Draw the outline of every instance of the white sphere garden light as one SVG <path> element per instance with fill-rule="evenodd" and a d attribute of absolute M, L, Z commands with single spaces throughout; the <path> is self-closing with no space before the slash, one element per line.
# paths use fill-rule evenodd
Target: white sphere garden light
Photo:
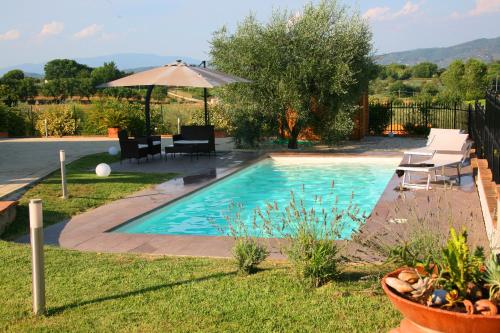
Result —
<path fill-rule="evenodd" d="M 110 175 L 111 171 L 111 169 L 109 165 L 105 163 L 101 163 L 99 164 L 98 164 L 95 170 L 97 176 L 102 177 L 106 177 Z"/>
<path fill-rule="evenodd" d="M 116 156 L 117 155 L 119 151 L 118 151 L 117 147 L 113 146 L 112 146 L 110 147 L 109 147 L 108 151 L 109 155 L 114 156 Z"/>

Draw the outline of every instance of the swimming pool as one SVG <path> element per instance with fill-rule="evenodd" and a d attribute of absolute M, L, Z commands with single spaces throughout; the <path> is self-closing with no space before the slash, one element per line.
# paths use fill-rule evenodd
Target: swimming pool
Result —
<path fill-rule="evenodd" d="M 350 157 L 301 157 L 273 156 L 237 172 L 232 175 L 214 183 L 179 200 L 155 210 L 116 228 L 113 232 L 126 233 L 219 236 L 226 234 L 220 227 L 227 224 L 226 217 L 229 213 L 229 206 L 233 203 L 242 204 L 240 214 L 243 221 L 251 225 L 255 207 L 264 208 L 266 203 L 276 202 L 280 208 L 286 206 L 290 200 L 290 192 L 299 193 L 308 206 L 316 195 L 327 197 L 332 191 L 332 180 L 334 183 L 333 194 L 338 197 L 338 207 L 346 207 L 349 203 L 353 192 L 355 202 L 361 210 L 369 214 L 372 210 L 383 192 L 399 161 L 397 158 Z"/>

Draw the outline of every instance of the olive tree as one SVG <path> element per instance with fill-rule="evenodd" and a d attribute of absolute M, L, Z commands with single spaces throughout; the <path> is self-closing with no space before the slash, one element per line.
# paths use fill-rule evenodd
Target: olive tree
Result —
<path fill-rule="evenodd" d="M 220 70 L 247 78 L 253 83 L 230 86 L 220 90 L 220 97 L 223 103 L 228 104 L 245 126 L 254 126 L 256 130 L 277 130 L 280 125 L 284 126 L 289 136 L 289 148 L 297 148 L 297 138 L 302 129 L 309 127 L 317 129 L 326 124 L 334 125 L 336 116 L 342 108 L 350 109 L 351 105 L 357 102 L 361 93 L 367 89 L 367 83 L 374 72 L 371 56 L 371 33 L 366 21 L 361 18 L 358 12 L 350 13 L 349 9 L 332 0 L 325 0 L 316 5 L 310 3 L 304 7 L 301 14 L 293 14 L 288 11 L 275 11 L 268 23 L 260 23 L 252 14 L 244 19 L 231 35 L 225 26 L 213 34 L 211 53 L 212 64 Z"/>

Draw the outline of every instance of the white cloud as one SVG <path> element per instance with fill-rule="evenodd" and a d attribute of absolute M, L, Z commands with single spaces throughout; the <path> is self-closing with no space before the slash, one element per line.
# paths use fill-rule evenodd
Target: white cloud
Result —
<path fill-rule="evenodd" d="M 405 16 L 413 14 L 418 12 L 420 8 L 420 4 L 414 4 L 410 1 L 407 1 L 401 10 L 393 14 L 395 15 L 392 16 L 396 17 Z"/>
<path fill-rule="evenodd" d="M 475 6 L 472 10 L 468 12 L 469 15 L 474 16 L 485 14 L 500 12 L 500 0 L 476 0 L 475 5 Z"/>
<path fill-rule="evenodd" d="M 389 7 L 375 7 L 367 10 L 363 15 L 364 19 L 375 20 L 380 20 L 384 19 L 387 15 L 389 13 L 390 9 Z"/>
<path fill-rule="evenodd" d="M 95 35 L 102 31 L 103 25 L 93 24 L 91 25 L 86 27 L 80 31 L 74 34 L 74 37 L 78 39 L 81 39 L 90 37 Z"/>
<path fill-rule="evenodd" d="M 475 3 L 474 8 L 467 12 L 462 13 L 455 11 L 451 13 L 450 18 L 454 19 L 467 18 L 465 17 L 478 16 L 488 14 L 496 13 L 500 12 L 500 0 L 476 0 Z"/>
<path fill-rule="evenodd" d="M 40 37 L 44 37 L 47 36 L 60 34 L 64 29 L 64 24 L 61 22 L 53 21 L 51 22 L 43 25 L 42 29 L 39 34 Z"/>
<path fill-rule="evenodd" d="M 420 11 L 421 3 L 414 3 L 408 0 L 401 9 L 397 11 L 393 11 L 388 7 L 376 7 L 368 9 L 363 15 L 364 18 L 369 20 L 376 21 L 381 21 L 395 19 L 401 17 L 408 16 L 416 13 Z"/>
<path fill-rule="evenodd" d="M 17 39 L 20 37 L 20 33 L 18 30 L 14 29 L 13 29 L 1 34 L 0 35 L 0 41 L 16 40 Z"/>

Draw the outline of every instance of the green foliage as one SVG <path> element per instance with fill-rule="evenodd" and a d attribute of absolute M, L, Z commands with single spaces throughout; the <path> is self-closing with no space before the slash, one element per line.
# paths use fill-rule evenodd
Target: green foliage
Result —
<path fill-rule="evenodd" d="M 8 123 L 7 116 L 8 110 L 7 106 L 2 103 L 0 103 L 0 132 L 7 132 L 8 128 Z"/>
<path fill-rule="evenodd" d="M 20 110 L 12 107 L 8 107 L 0 102 L 0 132 L 7 132 L 9 136 L 25 136 L 27 133 L 27 121 Z"/>
<path fill-rule="evenodd" d="M 490 300 L 496 299 L 500 299 L 500 264 L 496 258 L 493 255 L 488 261 L 486 265 L 486 276 L 485 281 L 490 285 L 489 292 Z"/>
<path fill-rule="evenodd" d="M 411 78 L 412 72 L 411 68 L 407 67 L 406 65 L 398 64 L 391 64 L 389 65 L 383 66 L 379 71 L 379 78 L 384 78 L 382 79 L 390 78 L 394 80 L 405 80 Z"/>
<path fill-rule="evenodd" d="M 268 257 L 269 253 L 267 249 L 264 245 L 260 244 L 253 238 L 237 238 L 232 250 L 233 257 L 235 258 L 237 267 L 239 271 L 245 274 L 250 274 L 255 272 L 257 266 L 262 262 Z"/>
<path fill-rule="evenodd" d="M 338 264 L 339 259 L 337 246 L 333 240 L 318 238 L 312 230 L 300 229 L 292 242 L 286 251 L 289 260 L 290 260 L 299 279 L 308 286 L 318 287 L 333 279 L 339 275 Z"/>
<path fill-rule="evenodd" d="M 24 72 L 20 70 L 12 70 L 4 74 L 0 80 L 0 101 L 4 103 L 9 106 L 14 106 L 20 101 L 26 101 L 31 100 L 37 95 L 37 91 L 36 80 L 32 78 L 28 78 L 24 77 Z"/>
<path fill-rule="evenodd" d="M 482 275 L 484 256 L 481 250 L 470 253 L 467 243 L 467 233 L 464 229 L 459 235 L 452 226 L 447 243 L 442 252 L 442 259 L 438 264 L 440 267 L 440 276 L 439 283 L 449 290 L 456 289 L 460 295 L 465 296 L 467 291 L 467 286 L 468 282 L 478 283 L 483 279 Z"/>
<path fill-rule="evenodd" d="M 59 79 L 80 78 L 89 77 L 92 70 L 92 68 L 69 59 L 55 59 L 46 63 L 44 67 L 45 75 L 45 79 L 50 81 L 51 80 Z"/>
<path fill-rule="evenodd" d="M 369 128 L 372 133 L 378 135 L 382 134 L 390 123 L 391 117 L 391 112 L 389 104 L 377 103 L 370 103 L 369 108 Z"/>
<path fill-rule="evenodd" d="M 485 92 L 488 86 L 487 77 L 487 65 L 481 61 L 474 59 L 469 59 L 465 64 L 464 80 L 466 95 L 466 100 L 472 100 L 481 99 L 485 97 Z"/>
<path fill-rule="evenodd" d="M 389 92 L 392 96 L 400 98 L 403 97 L 407 97 L 415 95 L 413 94 L 418 90 L 414 87 L 406 84 L 401 81 L 396 81 L 388 87 Z"/>
<path fill-rule="evenodd" d="M 412 76 L 416 78 L 432 78 L 436 73 L 437 75 L 438 67 L 436 64 L 429 62 L 421 62 L 421 63 L 414 65 L 411 70 L 412 70 Z"/>
<path fill-rule="evenodd" d="M 409 240 L 403 241 L 397 244 L 388 247 L 388 251 L 387 262 L 391 262 L 397 264 L 398 266 L 415 267 L 422 266 L 428 268 L 438 260 L 441 256 L 441 240 L 439 235 L 428 230 L 419 229 L 419 232 L 413 232 L 409 238 Z"/>
<path fill-rule="evenodd" d="M 457 60 L 451 63 L 446 71 L 440 77 L 445 88 L 440 97 L 443 100 L 451 102 L 461 102 L 465 100 L 472 100 L 484 98 L 485 91 L 488 85 L 487 76 L 487 66 L 481 61 L 474 59 L 470 59 L 464 64 L 462 60 Z"/>
<path fill-rule="evenodd" d="M 4 74 L 1 79 L 4 81 L 19 80 L 21 80 L 25 78 L 24 73 L 23 71 L 18 69 L 13 69 L 15 70 L 11 70 Z"/>
<path fill-rule="evenodd" d="M 297 199 L 292 191 L 289 204 L 282 210 L 278 207 L 277 203 L 268 203 L 264 211 L 258 209 L 257 214 L 263 222 L 263 228 L 270 237 L 277 236 L 285 239 L 283 250 L 286 254 L 300 282 L 307 287 L 319 287 L 338 276 L 340 259 L 337 240 L 344 239 L 346 234 L 356 233 L 360 226 L 365 220 L 364 214 L 360 214 L 359 208 L 350 201 L 349 205 L 344 209 L 337 207 L 338 199 L 333 197 L 333 192 L 324 198 L 316 195 L 310 204 L 306 204 L 307 193 L 303 192 L 304 198 Z"/>
<path fill-rule="evenodd" d="M 47 132 L 49 136 L 54 136 L 75 135 L 79 125 L 80 119 L 78 118 L 73 105 L 53 105 L 41 113 L 36 123 L 36 127 L 40 134 L 45 136 L 45 120 L 47 120 Z"/>
<path fill-rule="evenodd" d="M 223 130 L 228 133 L 232 133 L 233 128 L 229 118 L 231 112 L 229 109 L 230 107 L 221 102 L 217 102 L 209 106 L 209 110 L 210 122 L 214 126 L 216 130 Z M 190 120 L 193 124 L 204 125 L 204 110 L 199 110 L 201 111 L 192 113 Z"/>
<path fill-rule="evenodd" d="M 296 148 L 298 135 L 302 129 L 319 122 L 317 118 L 327 114 L 327 119 L 334 119 L 342 105 L 356 103 L 362 91 L 366 90 L 372 72 L 371 49 L 371 34 L 367 24 L 358 13 L 350 14 L 347 8 L 338 5 L 336 1 L 325 0 L 316 5 L 312 4 L 305 5 L 302 16 L 297 16 L 287 11 L 276 11 L 268 23 L 262 24 L 252 14 L 239 24 L 234 34 L 229 34 L 225 27 L 216 32 L 211 42 L 212 64 L 222 71 L 250 79 L 253 83 L 228 86 L 218 92 L 219 97 L 230 106 L 230 118 L 236 132 L 248 124 L 238 122 L 247 118 L 238 116 L 242 110 L 253 119 L 258 119 L 262 130 L 257 133 L 277 133 L 279 126 L 278 119 L 284 118 L 286 112 L 290 110 L 295 114 L 296 120 L 287 130 L 291 135 L 289 148 Z"/>
<path fill-rule="evenodd" d="M 97 85 L 118 79 L 124 76 L 125 74 L 124 72 L 119 70 L 114 62 L 105 63 L 102 66 L 92 69 L 90 76 L 92 79 L 93 85 Z"/>
<path fill-rule="evenodd" d="M 355 125 L 353 119 L 355 114 L 359 112 L 359 105 L 349 105 L 341 108 L 335 116 L 334 119 L 325 119 L 322 123 L 314 125 L 321 137 L 322 141 L 326 142 L 331 144 L 343 140 L 348 139 L 352 133 Z"/>
<path fill-rule="evenodd" d="M 256 236 L 250 236 L 247 224 L 241 217 L 242 204 L 233 202 L 229 206 L 228 213 L 225 217 L 227 224 L 226 226 L 221 226 L 212 221 L 210 222 L 223 233 L 228 234 L 235 239 L 235 242 L 232 249 L 232 254 L 236 262 L 239 273 L 250 274 L 255 272 L 257 266 L 269 256 L 269 252 L 266 246 L 258 241 Z M 254 217 L 252 225 L 253 232 L 263 231 L 257 225 L 255 215 Z"/>

